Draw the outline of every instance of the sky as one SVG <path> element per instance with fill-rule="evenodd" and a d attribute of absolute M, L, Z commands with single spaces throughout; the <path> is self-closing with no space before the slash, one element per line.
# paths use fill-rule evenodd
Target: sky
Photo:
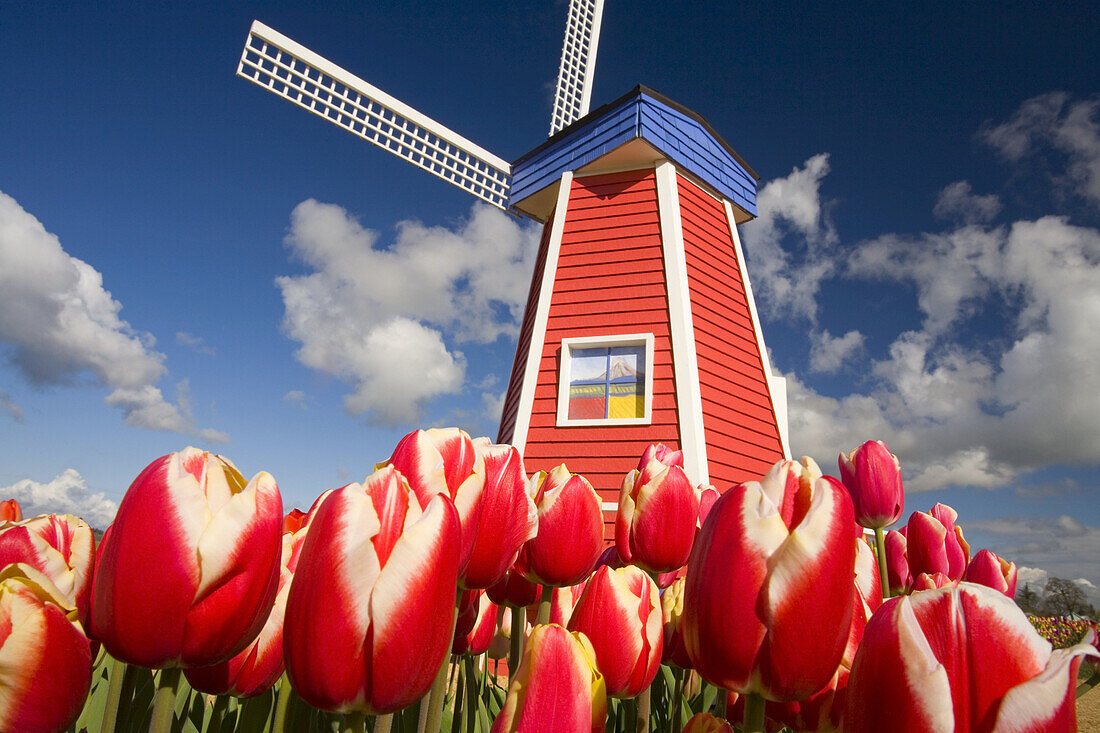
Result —
<path fill-rule="evenodd" d="M 129 483 L 154 458 L 192 444 L 225 454 L 248 476 L 265 469 L 277 478 L 287 509 L 368 474 L 413 427 L 459 425 L 475 435 L 495 435 L 539 232 L 537 225 L 501 212 L 235 76 L 250 22 L 257 18 L 509 161 L 546 139 L 566 13 L 564 0 L 488 2 L 23 3 L 0 6 L 0 498 L 17 497 L 29 511 L 71 511 L 105 527 Z M 1076 578 L 1100 605 L 1100 484 L 1100 151 L 1100 9 L 1089 3 L 849 3 L 843 11 L 788 3 L 709 4 L 606 0 L 593 96 L 593 108 L 643 83 L 701 114 L 759 174 L 758 219 L 740 228 L 772 365 L 787 378 L 792 449 L 835 475 L 837 453 L 882 438 L 902 462 L 907 514 L 942 502 L 955 507 L 973 551 L 986 546 L 1021 566 L 1021 583 Z"/>

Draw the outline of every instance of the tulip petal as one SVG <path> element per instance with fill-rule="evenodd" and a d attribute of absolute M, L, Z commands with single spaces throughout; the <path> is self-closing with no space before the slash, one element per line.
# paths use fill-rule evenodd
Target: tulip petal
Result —
<path fill-rule="evenodd" d="M 363 708 L 369 695 L 364 641 L 370 626 L 370 592 L 381 571 L 371 538 L 378 533 L 381 525 L 372 501 L 359 484 L 351 484 L 332 493 L 317 509 L 304 543 L 287 602 L 284 635 L 284 653 L 287 672 L 295 691 L 314 707 L 342 712 Z"/>
<path fill-rule="evenodd" d="M 668 572 L 679 568 L 686 564 L 694 539 L 699 509 L 699 501 L 683 469 L 677 465 L 666 469 L 638 489 L 635 499 L 636 505 L 631 521 L 630 541 L 631 551 L 640 565 L 650 572 Z"/>
<path fill-rule="evenodd" d="M 479 443 L 480 438 L 475 444 L 484 462 L 485 482 L 481 500 L 482 505 L 471 555 L 464 574 L 463 585 L 467 588 L 487 588 L 500 580 L 515 561 L 523 544 L 537 535 L 538 527 L 538 511 L 530 494 L 521 456 L 514 446 Z"/>
<path fill-rule="evenodd" d="M 1075 689 L 1079 665 L 1083 656 L 1099 657 L 1095 649 L 1087 640 L 1073 647 L 1054 651 L 1048 664 L 1044 671 L 1032 679 L 1008 691 L 1000 706 L 992 733 L 1072 733 L 1077 730 L 1075 699 Z"/>
<path fill-rule="evenodd" d="M 854 523 L 854 514 L 846 490 L 831 480 L 822 478 L 815 481 L 811 503 L 802 520 L 768 560 L 768 574 L 763 584 L 761 599 L 762 620 L 769 631 L 759 654 L 762 691 L 768 699 L 786 701 L 808 698 L 827 684 L 841 661 L 851 626 L 853 583 L 856 549 L 849 532 Z"/>
<path fill-rule="evenodd" d="M 455 553 L 459 540 L 460 527 L 457 512 L 447 497 L 437 497 L 430 502 L 419 520 L 406 528 L 377 579 L 370 600 L 372 659 L 372 713 L 392 712 L 410 704 L 428 691 L 451 645 L 453 629 L 449 609 L 454 606 L 458 574 L 458 559 Z M 408 629 L 417 629 L 416 653 L 410 653 Z"/>

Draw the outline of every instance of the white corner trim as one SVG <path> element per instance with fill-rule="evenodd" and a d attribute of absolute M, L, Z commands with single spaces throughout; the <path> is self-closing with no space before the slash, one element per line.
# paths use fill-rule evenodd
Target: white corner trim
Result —
<path fill-rule="evenodd" d="M 670 332 L 679 424 L 685 471 L 693 484 L 710 483 L 703 418 L 697 354 L 694 333 L 675 165 L 667 160 L 655 165 L 656 183 L 670 320 Z"/>
<path fill-rule="evenodd" d="M 583 426 L 649 425 L 652 421 L 654 344 L 654 333 L 637 333 L 635 334 L 577 337 L 563 338 L 561 344 L 560 371 L 558 381 L 556 425 L 560 427 Z M 568 407 L 571 376 L 572 352 L 574 348 L 633 346 L 645 346 L 644 416 L 639 418 L 571 419 L 568 416 Z"/>
<path fill-rule="evenodd" d="M 535 318 L 529 344 L 521 391 L 513 434 L 512 443 L 522 455 L 525 449 L 530 422 L 539 367 L 544 349 L 548 316 L 564 227 L 567 214 L 573 176 L 572 171 L 565 171 L 560 179 L 557 200 L 553 215 L 553 221 L 544 264 Z"/>
<path fill-rule="evenodd" d="M 735 253 L 750 311 L 756 339 L 769 389 L 769 398 L 777 420 L 784 457 L 790 460 L 786 390 L 785 378 L 774 376 L 765 344 L 746 265 L 742 247 L 731 203 L 727 201 L 723 201 L 734 245 Z"/>

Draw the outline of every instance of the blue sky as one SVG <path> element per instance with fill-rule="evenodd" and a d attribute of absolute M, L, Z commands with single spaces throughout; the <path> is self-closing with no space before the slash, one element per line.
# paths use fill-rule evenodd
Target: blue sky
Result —
<path fill-rule="evenodd" d="M 133 477 L 153 458 L 191 443 L 225 452 L 248 476 L 263 468 L 276 476 L 289 508 L 368 473 L 412 426 L 455 424 L 493 436 L 530 272 L 534 227 L 478 206 L 465 194 L 235 77 L 236 62 L 252 19 L 261 20 L 508 160 L 545 140 L 567 5 L 549 2 L 375 3 L 22 4 L 0 9 L 0 141 L 0 489 L 42 509 L 70 509 L 103 524 Z M 1100 451 L 1100 219 L 1100 12 L 1088 4 L 848 4 L 842 13 L 775 2 L 728 6 L 607 0 L 592 106 L 644 83 L 702 114 L 761 175 L 760 219 L 741 228 L 773 364 L 788 377 L 793 447 L 835 473 L 835 455 L 869 438 L 884 438 L 907 469 L 908 512 L 941 501 L 955 506 L 972 545 L 1001 551 L 1040 583 L 1045 573 L 1100 583 L 1100 523 L 1096 475 Z"/>

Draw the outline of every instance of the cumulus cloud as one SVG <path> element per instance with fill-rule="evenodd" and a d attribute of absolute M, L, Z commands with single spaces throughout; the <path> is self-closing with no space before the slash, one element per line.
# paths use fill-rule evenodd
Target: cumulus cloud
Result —
<path fill-rule="evenodd" d="M 770 318 L 795 317 L 815 321 L 817 313 L 817 296 L 821 283 L 834 273 L 833 251 L 837 236 L 820 195 L 820 183 L 829 170 L 829 154 L 820 154 L 811 158 L 801 167 L 796 167 L 788 176 L 770 181 L 760 191 L 757 197 L 758 218 L 743 228 L 743 236 L 754 289 L 763 313 Z"/>
<path fill-rule="evenodd" d="M 10 361 L 27 380 L 36 385 L 65 385 L 75 383 L 80 376 L 91 374 L 97 382 L 113 390 L 106 399 L 107 404 L 122 408 L 127 424 L 150 429 L 179 432 L 199 437 L 220 436 L 216 431 L 198 430 L 186 406 L 169 404 L 155 385 L 165 374 L 164 355 L 154 350 L 153 336 L 135 330 L 118 316 L 122 306 L 103 286 L 102 275 L 90 265 L 65 253 L 58 238 L 9 196 L 0 191 L 0 340 L 11 346 Z"/>
<path fill-rule="evenodd" d="M 352 414 L 365 414 L 374 422 L 393 425 L 415 421 L 426 403 L 439 396 L 458 392 L 464 387 L 466 362 L 462 353 L 447 343 L 485 343 L 516 334 L 525 302 L 538 238 L 537 228 L 523 226 L 490 206 L 475 205 L 469 217 L 452 230 L 402 221 L 391 244 L 382 243 L 377 232 L 364 228 L 343 208 L 307 199 L 294 209 L 286 242 L 293 254 L 312 268 L 309 274 L 277 278 L 286 310 L 283 326 L 287 334 L 301 344 L 295 356 L 306 366 L 343 378 L 354 390 L 344 399 L 345 409 Z"/>
<path fill-rule="evenodd" d="M 1051 518 L 1015 517 L 965 522 L 964 529 L 969 535 L 983 534 L 991 538 L 989 549 L 1001 556 L 1013 560 L 1018 566 L 1018 586 L 1022 588 L 1026 581 L 1039 593 L 1050 576 L 1076 580 L 1095 605 L 1100 599 L 1096 586 L 1100 581 L 1100 528 L 1086 525 L 1071 517 L 1064 515 Z"/>
<path fill-rule="evenodd" d="M 994 194 L 980 195 L 974 194 L 970 183 L 966 181 L 958 181 L 947 186 L 940 192 L 932 213 L 939 219 L 960 222 L 964 224 L 987 223 L 993 220 L 1002 209 L 1000 198 Z"/>
<path fill-rule="evenodd" d="M 215 350 L 206 344 L 202 338 L 186 332 L 177 332 L 175 336 L 177 344 L 190 348 L 199 353 L 211 356 L 216 354 Z"/>
<path fill-rule="evenodd" d="M 1062 190 L 1073 193 L 1095 205 L 1100 205 L 1100 114 L 1100 99 L 1074 100 L 1066 92 L 1052 92 L 1026 100 L 1008 121 L 995 125 L 987 124 L 979 134 L 980 138 L 993 147 L 1005 159 L 1011 162 L 1036 161 Z M 1061 156 L 1062 160 L 1047 160 L 1051 153 Z"/>
<path fill-rule="evenodd" d="M 863 349 L 865 338 L 859 331 L 851 330 L 839 337 L 833 337 L 828 330 L 810 332 L 811 347 L 810 358 L 810 371 L 821 373 L 834 373 L 838 371 L 848 362 L 854 359 Z"/>
<path fill-rule="evenodd" d="M 44 484 L 30 479 L 23 479 L 5 487 L 0 487 L 0 496 L 17 499 L 25 517 L 51 513 L 62 514 L 71 514 L 82 518 L 95 528 L 104 529 L 113 521 L 118 504 L 106 498 L 104 493 L 90 493 L 82 476 L 71 467 Z"/>

